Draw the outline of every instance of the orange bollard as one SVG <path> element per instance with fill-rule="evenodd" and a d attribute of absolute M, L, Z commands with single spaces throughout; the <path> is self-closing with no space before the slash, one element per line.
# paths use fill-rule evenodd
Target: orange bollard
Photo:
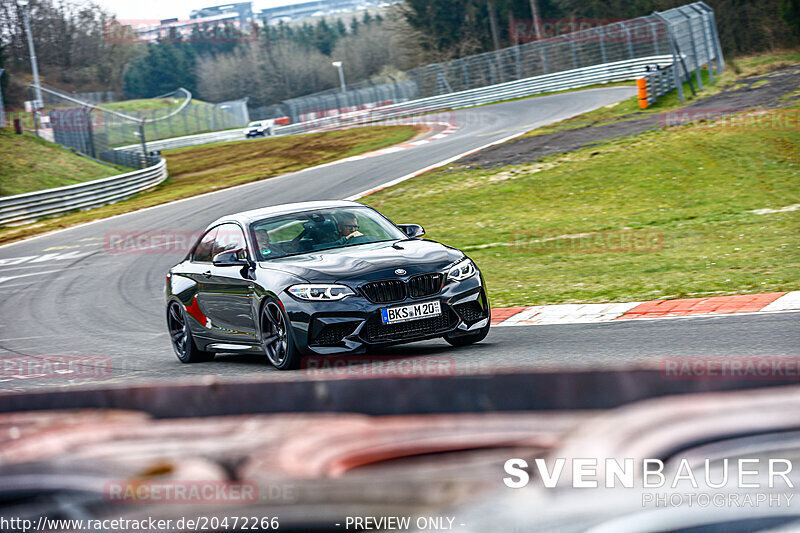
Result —
<path fill-rule="evenodd" d="M 646 78 L 638 78 L 637 82 L 639 106 L 643 110 L 648 108 L 649 105 L 648 100 L 648 91 L 647 82 Z"/>

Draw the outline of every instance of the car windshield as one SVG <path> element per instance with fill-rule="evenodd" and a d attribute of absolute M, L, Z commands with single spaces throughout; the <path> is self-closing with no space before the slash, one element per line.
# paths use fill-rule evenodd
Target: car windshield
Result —
<path fill-rule="evenodd" d="M 374 210 L 365 207 L 361 208 L 336 208 L 307 211 L 265 219 L 251 224 L 251 231 L 256 245 L 257 259 L 261 261 L 325 250 L 348 247 L 364 244 L 405 239 L 406 235 L 393 224 Z"/>

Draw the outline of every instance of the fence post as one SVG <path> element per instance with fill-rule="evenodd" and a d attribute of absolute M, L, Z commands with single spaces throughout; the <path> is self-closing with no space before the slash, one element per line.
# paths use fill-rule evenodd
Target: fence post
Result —
<path fill-rule="evenodd" d="M 574 41 L 571 37 L 566 37 L 569 39 L 570 45 L 571 54 L 573 58 L 573 63 L 575 69 L 579 68 L 575 46 L 575 42 Z"/>
<path fill-rule="evenodd" d="M 93 129 L 91 117 L 92 108 L 84 108 L 85 120 L 86 120 L 87 144 L 88 151 L 92 158 L 97 158 L 97 154 L 95 148 L 93 133 Z"/>
<path fill-rule="evenodd" d="M 459 63 L 462 67 L 463 76 L 465 85 L 465 89 L 468 90 L 471 88 L 470 85 L 468 70 L 466 63 L 463 59 L 458 59 Z"/>
<path fill-rule="evenodd" d="M 2 86 L 0 83 L 0 128 L 3 128 L 7 126 L 2 91 Z M 5 69 L 0 68 L 0 82 L 2 81 L 2 77 L 5 71 Z"/>
<path fill-rule="evenodd" d="M 602 62 L 607 64 L 607 56 L 605 43 L 604 38 L 604 32 L 599 28 L 595 28 L 595 32 L 599 35 L 600 39 L 600 46 Z"/>
<path fill-rule="evenodd" d="M 699 55 L 692 25 L 692 17 L 689 15 L 683 12 L 682 8 L 678 8 L 678 12 L 685 17 L 688 28 L 693 55 L 694 68 L 698 87 L 698 90 L 703 90 L 702 77 L 700 70 Z"/>
<path fill-rule="evenodd" d="M 634 59 L 635 56 L 632 41 L 631 32 L 626 23 L 620 23 L 626 31 L 626 40 L 628 48 L 629 54 L 629 59 Z"/>
<path fill-rule="evenodd" d="M 706 67 L 708 71 L 711 84 L 715 83 L 715 77 L 712 64 L 712 51 L 710 47 L 710 37 L 708 33 L 708 29 L 705 18 L 702 11 L 692 3 L 689 7 L 695 10 L 698 14 L 703 31 L 703 40 L 707 57 Z"/>
<path fill-rule="evenodd" d="M 658 17 L 664 24 L 667 31 L 668 40 L 673 59 L 673 69 L 676 69 L 676 73 L 674 77 L 675 81 L 675 87 L 678 91 L 680 102 L 685 102 L 685 97 L 683 89 L 683 76 L 680 75 L 680 68 L 683 67 L 685 72 L 685 66 L 679 56 L 678 50 L 676 45 L 672 27 L 668 20 L 659 13 L 654 11 L 654 16 Z M 688 72 L 685 73 L 688 78 Z"/>
<path fill-rule="evenodd" d="M 707 14 L 716 49 L 716 53 L 717 71 L 719 75 L 725 71 L 724 56 L 719 38 L 718 30 L 716 24 L 714 10 L 704 2 L 696 2 L 705 9 Z"/>
<path fill-rule="evenodd" d="M 540 48 L 543 64 L 544 70 L 544 74 L 549 74 L 549 68 L 546 49 L 546 46 L 543 41 L 539 41 Z"/>
<path fill-rule="evenodd" d="M 487 54 L 486 59 L 486 60 L 489 64 L 489 79 L 491 80 L 490 85 L 495 85 L 497 82 L 497 77 L 494 71 L 494 61 L 492 61 L 492 57 L 488 55 Z"/>
<path fill-rule="evenodd" d="M 659 42 L 657 28 L 657 24 L 651 21 L 650 25 L 651 31 L 653 38 L 654 52 L 656 55 L 660 55 Z"/>

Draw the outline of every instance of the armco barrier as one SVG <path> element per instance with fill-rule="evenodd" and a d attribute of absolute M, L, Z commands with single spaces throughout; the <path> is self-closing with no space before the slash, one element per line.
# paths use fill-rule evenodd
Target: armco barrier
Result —
<path fill-rule="evenodd" d="M 486 104 L 548 92 L 575 89 L 597 84 L 633 80 L 642 76 L 649 67 L 656 65 L 663 67 L 672 65 L 673 55 L 659 55 L 598 65 L 524 79 L 470 90 L 447 94 L 323 118 L 285 126 L 276 126 L 274 136 L 289 135 L 384 120 L 390 120 L 419 114 Z M 209 143 L 244 140 L 242 129 L 236 129 L 148 142 L 148 149 L 163 150 L 201 145 Z M 118 150 L 140 150 L 140 145 L 131 145 L 118 148 Z"/>
<path fill-rule="evenodd" d="M 350 114 L 344 114 L 288 126 L 276 130 L 276 134 L 293 134 L 311 131 L 392 119 L 426 113 L 469 107 L 529 96 L 547 92 L 575 89 L 597 84 L 633 80 L 639 78 L 646 72 L 648 67 L 669 67 L 673 61 L 673 55 L 660 55 L 593 66 L 494 85 L 460 92 L 441 95 Z"/>
<path fill-rule="evenodd" d="M 647 73 L 641 78 L 637 79 L 637 84 L 639 96 L 639 104 L 641 109 L 646 109 L 657 102 L 659 98 L 674 89 L 678 82 L 676 78 L 676 69 L 674 65 L 668 67 Z"/>
<path fill-rule="evenodd" d="M 624 81 L 640 78 L 651 68 L 657 66 L 671 73 L 673 55 L 660 55 L 592 66 L 412 101 L 285 126 L 275 127 L 275 135 L 290 135 L 396 119 L 426 113 L 486 104 L 548 92 L 580 88 L 601 83 Z M 157 165 L 135 172 L 85 183 L 0 199 L 0 225 L 19 224 L 33 221 L 44 216 L 59 214 L 74 210 L 91 208 L 121 200 L 164 181 L 167 177 L 166 162 L 162 160 Z M 148 150 L 162 150 L 194 146 L 217 142 L 244 140 L 243 129 L 236 129 L 148 142 Z M 132 145 L 115 149 L 121 151 L 138 151 L 140 146 Z"/>
<path fill-rule="evenodd" d="M 61 214 L 72 211 L 97 207 L 121 200 L 159 184 L 168 177 L 166 160 L 161 159 L 158 163 L 150 167 L 124 174 L 57 188 L 0 198 L 0 226 L 16 225 L 32 222 L 42 217 Z"/>

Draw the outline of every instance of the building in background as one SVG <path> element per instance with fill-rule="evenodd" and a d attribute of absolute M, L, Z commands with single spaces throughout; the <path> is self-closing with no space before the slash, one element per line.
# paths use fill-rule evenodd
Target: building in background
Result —
<path fill-rule="evenodd" d="M 197 20 L 217 19 L 232 20 L 237 19 L 242 23 L 253 22 L 253 17 L 252 2 L 240 2 L 238 3 L 226 4 L 218 6 L 209 7 L 193 10 L 190 15 L 190 19 Z"/>
<path fill-rule="evenodd" d="M 198 9 L 192 11 L 189 19 L 181 20 L 177 18 L 173 18 L 162 20 L 157 23 L 132 24 L 134 30 L 140 39 L 150 42 L 154 42 L 160 39 L 175 38 L 180 37 L 186 39 L 197 38 L 197 35 L 210 41 L 222 41 L 230 39 L 240 39 L 242 35 L 255 35 L 252 2 L 242 2 Z M 235 28 L 242 34 L 230 35 L 228 30 L 215 31 L 224 28 Z"/>
<path fill-rule="evenodd" d="M 373 8 L 386 7 L 396 3 L 400 0 L 314 0 L 264 9 L 260 12 L 258 17 L 262 22 L 272 25 L 293 22 L 307 18 L 334 15 L 355 12 Z"/>

